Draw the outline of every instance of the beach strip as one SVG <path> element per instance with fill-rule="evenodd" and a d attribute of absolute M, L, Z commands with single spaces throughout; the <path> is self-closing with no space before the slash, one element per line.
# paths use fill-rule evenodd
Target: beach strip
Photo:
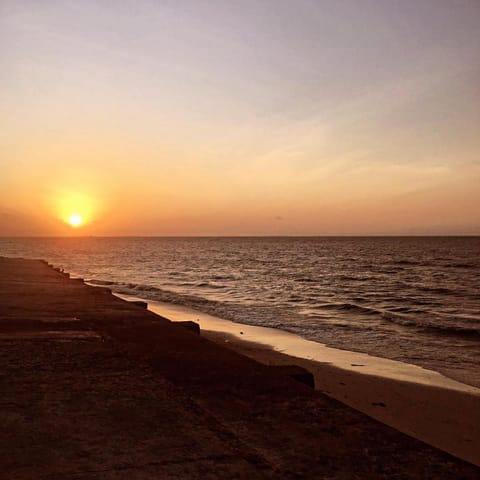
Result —
<path fill-rule="evenodd" d="M 468 461 L 480 465 L 480 389 L 448 378 L 438 373 L 417 366 L 384 359 L 365 354 L 329 348 L 315 342 L 311 342 L 291 333 L 269 328 L 239 324 L 181 306 L 150 301 L 149 308 L 170 319 L 179 321 L 190 319 L 200 323 L 202 336 L 267 365 L 300 365 L 314 375 L 316 389 L 400 431 Z"/>

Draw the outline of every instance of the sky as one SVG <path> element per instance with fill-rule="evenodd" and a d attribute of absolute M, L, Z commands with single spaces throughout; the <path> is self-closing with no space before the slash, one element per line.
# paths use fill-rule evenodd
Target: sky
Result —
<path fill-rule="evenodd" d="M 476 0 L 190 0 L 123 0 L 41 1 L 1 0 L 0 9 L 0 235 L 447 235 L 480 234 L 480 1 Z"/>

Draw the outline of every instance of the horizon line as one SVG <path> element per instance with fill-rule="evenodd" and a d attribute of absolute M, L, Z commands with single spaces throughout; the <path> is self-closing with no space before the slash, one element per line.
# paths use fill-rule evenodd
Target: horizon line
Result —
<path fill-rule="evenodd" d="M 60 238 L 76 238 L 74 239 L 89 238 L 337 238 L 341 237 L 348 238 L 440 238 L 470 237 L 471 238 L 480 237 L 480 233 L 468 234 L 382 234 L 377 234 L 293 234 L 261 235 L 15 235 L 11 236 L 7 235 L 0 235 L 0 239 L 38 239 L 43 238 L 47 239 Z"/>

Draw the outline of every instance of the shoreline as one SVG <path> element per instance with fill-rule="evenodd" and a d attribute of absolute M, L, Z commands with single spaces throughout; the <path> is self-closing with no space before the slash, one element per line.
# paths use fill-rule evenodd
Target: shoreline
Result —
<path fill-rule="evenodd" d="M 408 435 L 465 460 L 480 466 L 480 389 L 445 377 L 439 373 L 408 364 L 403 364 L 404 370 L 393 371 L 390 364 L 397 366 L 403 362 L 395 362 L 364 354 L 329 348 L 317 345 L 323 356 L 333 352 L 337 357 L 330 361 L 320 361 L 289 354 L 289 350 L 298 353 L 299 345 L 314 343 L 287 332 L 269 328 L 244 325 L 221 319 L 176 305 L 149 301 L 149 309 L 173 322 L 190 320 L 199 323 L 201 335 L 207 339 L 266 365 L 299 365 L 314 375 L 316 390 Z M 355 363 L 348 368 L 342 368 L 341 363 L 353 359 L 370 360 L 371 365 Z M 286 351 L 281 351 L 273 345 L 280 338 Z M 274 334 L 271 344 L 265 342 L 267 334 Z M 416 379 L 409 378 L 405 371 L 419 375 Z M 254 335 L 263 332 L 262 341 L 256 340 Z M 374 368 L 379 361 L 385 368 Z"/>
<path fill-rule="evenodd" d="M 153 296 L 139 292 L 115 291 L 115 287 L 105 283 L 107 287 L 112 288 L 113 293 L 121 298 L 136 298 L 146 302 L 154 308 L 156 304 L 162 307 L 158 312 L 169 311 L 183 310 L 186 314 L 195 315 L 201 318 L 219 318 L 226 323 L 234 324 L 247 330 L 256 329 L 255 338 L 260 330 L 265 329 L 272 331 L 282 332 L 286 335 L 295 336 L 304 340 L 301 350 L 312 349 L 304 344 L 309 343 L 314 350 L 320 344 L 330 357 L 335 352 L 346 352 L 343 367 L 350 365 L 347 356 L 353 357 L 351 363 L 364 363 L 365 359 L 370 359 L 367 363 L 372 364 L 371 359 L 380 359 L 376 363 L 381 370 L 392 370 L 388 375 L 392 375 L 393 371 L 402 370 L 394 367 L 393 363 L 400 365 L 409 365 L 409 371 L 401 373 L 397 378 L 401 380 L 407 380 L 410 376 L 419 377 L 429 372 L 433 372 L 445 380 L 435 379 L 425 379 L 422 383 L 437 383 L 441 381 L 446 388 L 466 389 L 472 391 L 476 390 L 480 395 L 480 377 L 471 359 L 465 363 L 454 361 L 449 361 L 448 358 L 456 358 L 451 351 L 444 352 L 437 344 L 435 352 L 422 351 L 418 354 L 404 355 L 397 355 L 395 350 L 391 353 L 382 348 L 378 351 L 373 343 L 367 349 L 362 342 L 357 346 L 353 335 L 347 344 L 324 341 L 306 336 L 293 330 L 282 330 L 284 323 L 281 327 L 269 326 L 264 326 L 254 321 L 253 323 L 241 323 L 233 317 L 228 316 L 224 317 L 209 308 L 205 308 L 201 305 L 194 305 L 173 299 L 158 300 Z M 371 371 L 372 374 L 386 375 L 386 372 Z M 255 311 L 248 317 L 255 319 Z M 400 339 L 399 341 L 400 348 L 405 348 Z M 467 349 L 473 348 L 470 344 L 466 344 Z M 417 369 L 417 373 L 413 373 L 413 369 Z M 291 344 L 287 347 L 291 351 Z M 316 355 L 321 357 L 317 350 Z M 293 356 L 302 356 L 294 353 Z M 261 334 L 262 338 L 268 336 Z M 452 384 L 450 388 L 446 383 Z M 270 340 L 264 343 L 270 344 Z M 456 382 L 457 386 L 453 386 Z"/>
<path fill-rule="evenodd" d="M 147 303 L 149 310 L 173 321 L 192 320 L 199 323 L 201 330 L 219 332 L 235 336 L 236 340 L 256 343 L 281 354 L 285 354 L 295 358 L 330 364 L 336 367 L 356 373 L 415 383 L 452 390 L 456 390 L 480 396 L 480 388 L 460 381 L 436 371 L 418 365 L 376 356 L 366 353 L 332 347 L 321 343 L 306 339 L 294 333 L 275 328 L 244 324 L 228 320 L 181 305 L 156 301 L 136 296 L 114 293 L 114 295 L 127 300 L 138 300 Z"/>

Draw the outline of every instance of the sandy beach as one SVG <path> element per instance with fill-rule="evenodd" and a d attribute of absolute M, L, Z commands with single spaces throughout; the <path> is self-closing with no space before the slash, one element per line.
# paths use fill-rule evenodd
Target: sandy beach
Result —
<path fill-rule="evenodd" d="M 330 365 L 283 354 L 263 344 L 242 340 L 232 334 L 210 331 L 202 331 L 205 337 L 268 365 L 285 365 L 298 364 L 314 374 L 316 388 L 321 392 L 409 435 L 480 466 L 480 395 L 396 380 L 353 372 Z"/>
<path fill-rule="evenodd" d="M 313 374 L 317 390 L 411 436 L 480 466 L 480 389 L 461 383 L 437 373 L 415 366 L 358 353 L 329 348 L 301 338 L 293 334 L 273 329 L 238 324 L 175 305 L 152 302 L 148 308 L 173 320 L 193 319 L 200 324 L 202 336 L 267 365 L 299 365 Z"/>
<path fill-rule="evenodd" d="M 410 479 L 475 479 L 480 472 L 479 468 L 387 426 L 331 397 L 336 397 L 360 410 L 381 410 L 386 422 L 397 416 L 402 421 L 402 409 L 407 408 L 406 418 L 417 408 L 417 424 L 434 437 L 444 435 L 433 422 L 443 422 L 433 410 L 438 405 L 453 401 L 448 390 L 431 390 L 425 395 L 411 387 L 397 388 L 400 382 L 375 381 L 334 369 L 282 356 L 257 345 L 236 342 L 217 333 L 194 333 L 191 324 L 179 325 L 157 315 L 139 305 L 114 297 L 108 289 L 88 286 L 80 279 L 74 279 L 40 261 L 0 258 L 0 361 L 1 371 L 0 448 L 1 478 L 95 479 L 213 478 Z M 464 440 L 456 455 L 470 458 L 477 438 L 467 422 L 476 404 L 466 393 L 458 409 L 457 422 L 450 427 Z M 307 366 L 317 378 L 317 386 L 329 395 L 314 390 L 291 376 L 292 370 L 273 366 L 281 363 Z M 415 409 L 406 406 L 405 392 L 417 399 Z"/>

